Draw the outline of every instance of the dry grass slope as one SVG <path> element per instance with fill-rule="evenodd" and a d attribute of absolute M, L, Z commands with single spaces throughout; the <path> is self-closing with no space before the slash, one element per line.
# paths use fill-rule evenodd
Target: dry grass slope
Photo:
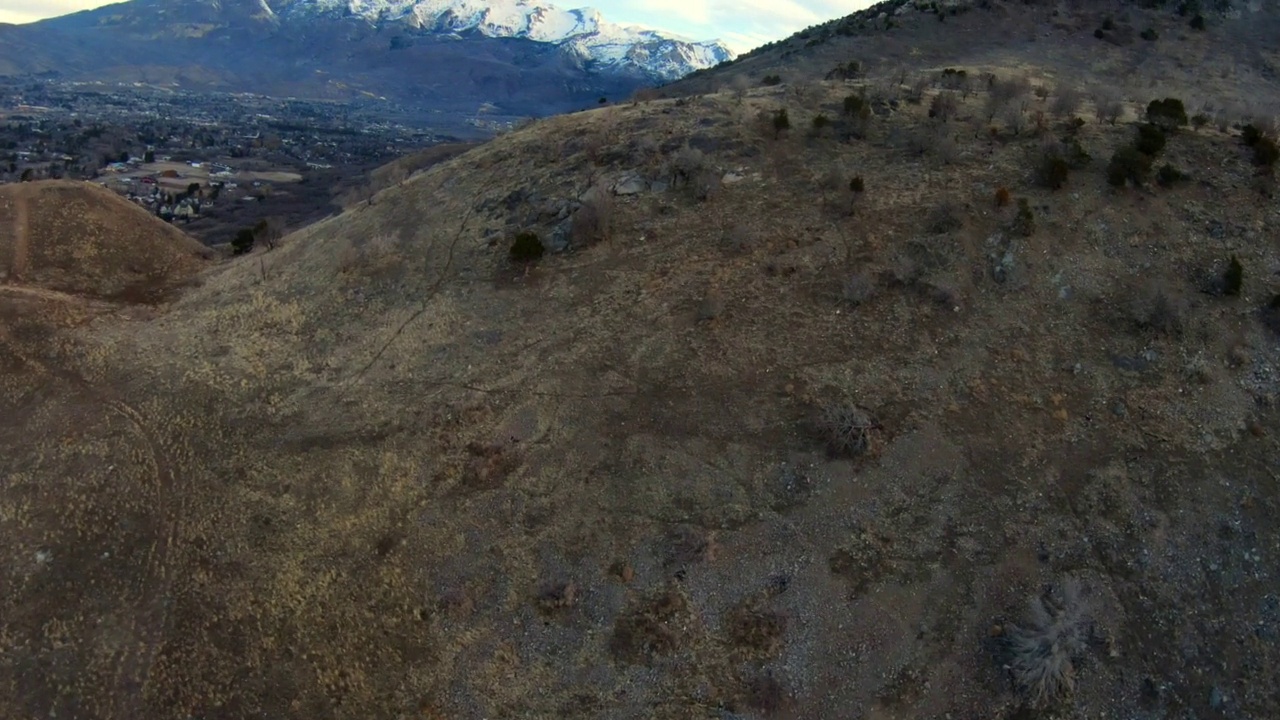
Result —
<path fill-rule="evenodd" d="M 88 297 L 134 301 L 153 301 L 165 296 L 203 268 L 210 253 L 195 240 L 110 191 L 93 184 L 70 181 L 47 181 L 8 185 L 0 189 L 0 282 L 11 285 L 49 290 Z"/>
<path fill-rule="evenodd" d="M 616 106 L 543 121 L 416 174 L 348 212 L 289 236 L 279 248 L 220 264 L 156 317 L 39 328 L 7 318 L 0 334 L 0 478 L 0 638 L 0 714 L 7 716 L 369 718 L 1031 717 L 1035 668 L 1011 667 L 994 640 L 1046 630 L 1066 653 L 1071 681 L 1044 694 L 1059 717 L 1275 716 L 1277 604 L 1280 346 L 1255 311 L 1275 295 L 1280 214 L 1239 138 L 1211 127 L 1172 134 L 1160 158 L 1194 175 L 1176 188 L 1111 188 L 1104 161 L 1135 136 L 1130 124 L 1030 120 L 1055 98 L 1028 96 L 1023 122 L 987 117 L 985 90 L 959 98 L 946 121 L 929 117 L 931 74 L 912 104 L 913 83 L 880 77 Z M 609 234 L 513 268 L 508 245 L 517 232 L 534 231 L 555 251 L 585 194 L 616 186 Z M 1035 177 L 1042 140 L 1069 133 L 1091 157 L 1055 192 Z M 1089 588 L 1089 636 L 1056 604 L 1020 627 L 1028 600 L 1067 576 Z M 852 443 L 833 448 L 811 426 L 823 407 L 854 407 Z M 1247 270 L 1239 296 L 1207 293 L 1233 254 Z M 846 134 L 845 97 L 865 90 L 876 110 Z M 1154 282 L 1179 300 L 1162 305 L 1178 322 L 1155 322 L 1146 309 Z M 768 121 L 786 107 L 793 127 L 776 139 Z M 686 145 L 701 154 L 695 184 L 685 180 Z M 817 113 L 842 120 L 809 133 Z M 1026 203 L 996 204 L 1001 186 Z"/>

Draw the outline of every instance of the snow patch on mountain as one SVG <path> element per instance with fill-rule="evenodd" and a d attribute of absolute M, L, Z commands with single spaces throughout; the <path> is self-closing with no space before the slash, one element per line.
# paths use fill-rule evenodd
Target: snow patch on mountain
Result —
<path fill-rule="evenodd" d="M 285 11 L 291 16 L 331 14 L 359 17 L 378 25 L 401 23 L 426 31 L 451 34 L 473 31 L 495 38 L 521 38 L 558 45 L 586 60 L 594 62 L 615 71 L 633 71 L 666 81 L 734 58 L 734 53 L 719 41 L 693 42 L 637 27 L 624 27 L 605 21 L 599 11 L 589 7 L 565 10 L 538 0 L 294 0 Z"/>

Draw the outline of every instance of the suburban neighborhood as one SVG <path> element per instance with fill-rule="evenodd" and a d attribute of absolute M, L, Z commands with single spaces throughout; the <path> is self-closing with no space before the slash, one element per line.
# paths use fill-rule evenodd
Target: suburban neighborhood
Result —
<path fill-rule="evenodd" d="M 457 135 L 447 135 L 394 120 L 398 110 L 390 103 L 357 104 L 269 97 L 245 93 L 199 93 L 135 83 L 70 82 L 51 77 L 0 81 L 0 184 L 47 179 L 79 179 L 99 183 L 211 244 L 229 241 L 237 228 L 272 216 L 289 226 L 311 221 L 334 211 L 339 198 L 370 169 L 412 151 L 457 139 Z M 492 128 L 476 123 L 474 134 L 492 133 Z"/>

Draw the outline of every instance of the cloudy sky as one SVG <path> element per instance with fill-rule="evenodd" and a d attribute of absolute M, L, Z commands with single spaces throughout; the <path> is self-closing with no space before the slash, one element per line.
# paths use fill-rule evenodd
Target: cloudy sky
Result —
<path fill-rule="evenodd" d="M 553 0 L 554 4 L 563 7 L 576 7 L 585 4 L 598 8 L 609 21 L 625 25 L 636 24 L 664 30 L 694 39 L 722 39 L 737 51 L 742 52 L 765 42 L 786 36 L 804 27 L 836 17 L 870 5 L 874 0 L 598 0 L 583 2 Z M 108 4 L 108 0 L 0 0 L 0 22 L 24 23 Z"/>

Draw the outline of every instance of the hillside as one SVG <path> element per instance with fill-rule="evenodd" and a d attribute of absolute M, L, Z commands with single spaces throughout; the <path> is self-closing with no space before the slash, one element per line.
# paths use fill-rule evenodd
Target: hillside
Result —
<path fill-rule="evenodd" d="M 1211 101 L 1219 111 L 1280 113 L 1275 91 L 1280 71 L 1280 11 L 1275 4 L 1237 1 L 1176 3 L 1144 0 L 1084 0 L 1062 3 L 1022 3 L 979 0 L 890 0 L 757 49 L 729 65 L 701 71 L 665 88 L 670 95 L 705 92 L 742 82 L 755 87 L 767 76 L 777 76 L 785 82 L 817 78 L 897 78 L 918 70 L 958 66 L 981 70 L 1026 69 L 1052 82 L 1065 81 L 1086 89 L 1110 90 L 1126 96 L 1175 95 L 1198 107 Z M 1204 21 L 1201 30 L 1191 24 L 1198 15 Z"/>
<path fill-rule="evenodd" d="M 15 288 L 35 288 L 95 298 L 149 301 L 165 296 L 202 269 L 209 252 L 197 241 L 116 194 L 94 184 L 71 181 L 50 181 L 0 186 L 0 281 Z"/>
<path fill-rule="evenodd" d="M 1280 222 L 1263 118 L 1180 122 L 1163 102 L 1151 112 L 1168 130 L 1144 129 L 1150 92 L 1096 104 L 1072 96 L 1077 77 L 1036 75 L 1032 55 L 961 92 L 957 72 L 974 81 L 986 70 L 967 66 L 821 82 L 815 79 L 616 106 L 540 121 L 422 171 L 341 214 L 211 270 L 157 315 L 0 334 L 0 535 L 0 638 L 0 715 L 100 718 L 912 718 L 1275 717 L 1278 650 L 1280 319 Z M 545 250 L 539 260 L 513 262 L 511 250 L 530 231 Z"/>

